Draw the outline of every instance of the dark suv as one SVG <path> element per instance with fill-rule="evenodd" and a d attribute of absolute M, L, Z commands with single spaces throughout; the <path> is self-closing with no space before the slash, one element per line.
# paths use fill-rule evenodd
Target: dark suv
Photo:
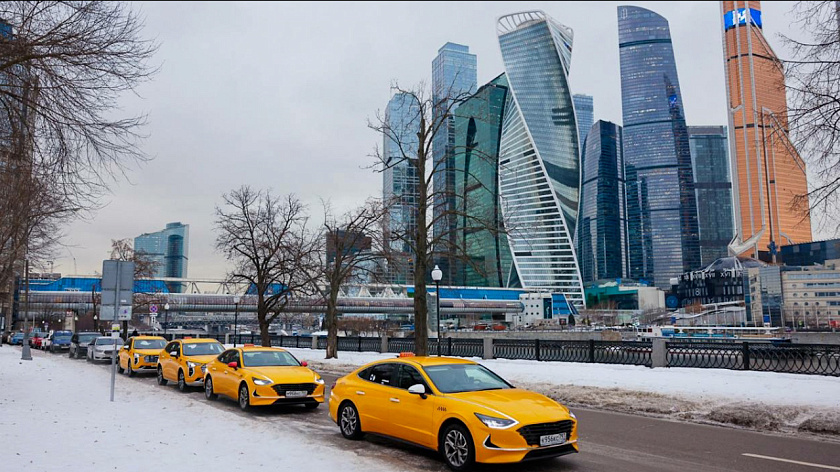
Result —
<path fill-rule="evenodd" d="M 73 334 L 70 342 L 69 353 L 69 358 L 79 358 L 86 357 L 89 343 L 101 335 L 99 332 L 79 332 Z"/>

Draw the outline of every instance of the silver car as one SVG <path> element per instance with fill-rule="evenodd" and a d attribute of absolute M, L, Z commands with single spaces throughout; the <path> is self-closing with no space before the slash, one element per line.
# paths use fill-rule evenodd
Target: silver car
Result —
<path fill-rule="evenodd" d="M 117 351 L 124 343 L 123 339 L 106 336 L 100 336 L 90 342 L 87 348 L 87 361 L 92 362 L 96 361 L 111 360 L 112 354 L 115 348 L 115 341 Z"/>

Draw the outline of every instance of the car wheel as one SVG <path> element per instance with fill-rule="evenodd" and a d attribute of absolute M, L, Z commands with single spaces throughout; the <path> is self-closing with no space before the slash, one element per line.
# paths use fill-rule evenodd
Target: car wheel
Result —
<path fill-rule="evenodd" d="M 86 361 L 88 362 L 92 362 L 92 359 L 90 355 L 88 354 L 86 357 Z"/>
<path fill-rule="evenodd" d="M 205 380 L 204 391 L 205 389 L 205 399 L 212 401 L 217 399 L 218 395 L 214 393 L 213 388 L 213 383 L 212 378 L 208 376 Z"/>
<path fill-rule="evenodd" d="M 473 442 L 470 434 L 466 427 L 459 423 L 455 423 L 450 425 L 446 428 L 441 436 L 439 448 L 444 460 L 449 468 L 454 471 L 459 472 L 467 470 L 472 466 L 475 460 L 475 452 Z"/>
<path fill-rule="evenodd" d="M 163 375 L 162 369 L 160 365 L 158 365 L 157 370 L 157 383 L 162 386 L 163 386 L 167 385 L 168 381 Z"/>
<path fill-rule="evenodd" d="M 135 372 L 132 367 L 130 358 L 128 361 L 127 359 L 127 375 L 130 377 L 134 377 L 136 373 Z"/>
<path fill-rule="evenodd" d="M 68 352 L 68 357 L 72 359 L 74 357 L 74 353 L 72 349 L 71 348 Z"/>
<path fill-rule="evenodd" d="M 185 393 L 187 392 L 187 386 L 184 375 L 183 370 L 179 369 L 178 378 L 178 388 L 180 392 Z"/>
<path fill-rule="evenodd" d="M 118 358 L 116 363 L 117 365 L 117 369 L 120 374 L 124 373 L 124 370 Z"/>
<path fill-rule="evenodd" d="M 342 434 L 346 439 L 355 440 L 362 438 L 364 434 L 362 431 L 358 412 L 355 406 L 351 403 L 347 402 L 341 406 L 338 413 L 340 430 Z"/>
<path fill-rule="evenodd" d="M 239 389 L 238 402 L 241 410 L 246 411 L 250 409 L 250 396 L 247 385 L 246 383 L 242 383 Z"/>
<path fill-rule="evenodd" d="M 318 408 L 320 404 L 320 403 L 315 402 L 313 403 L 308 403 L 304 404 L 305 408 L 309 410 L 313 410 Z"/>

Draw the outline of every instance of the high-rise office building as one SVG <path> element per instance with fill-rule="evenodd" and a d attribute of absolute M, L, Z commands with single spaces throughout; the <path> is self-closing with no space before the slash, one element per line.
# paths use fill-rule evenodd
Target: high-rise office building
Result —
<path fill-rule="evenodd" d="M 704 267 L 718 259 L 728 256 L 728 246 L 734 236 L 731 183 L 727 142 L 727 129 L 723 126 L 688 126 L 697 201 L 701 260 Z"/>
<path fill-rule="evenodd" d="M 700 267 L 699 231 L 688 135 L 668 23 L 665 18 L 649 10 L 632 6 L 619 6 L 618 17 L 624 146 L 629 252 L 629 277 L 650 282 L 663 289 L 670 289 L 670 279 Z"/>
<path fill-rule="evenodd" d="M 453 114 L 455 151 L 453 160 L 456 178 L 455 183 L 456 230 L 454 236 L 459 257 L 454 259 L 453 284 L 464 286 L 495 287 L 519 287 L 518 276 L 514 268 L 501 214 L 499 180 L 499 149 L 503 116 L 508 94 L 507 78 L 503 74 L 483 86 L 471 97 L 462 103 Z"/>
<path fill-rule="evenodd" d="M 768 251 L 773 259 L 779 246 L 807 242 L 812 239 L 810 216 L 805 212 L 808 205 L 794 206 L 794 198 L 807 194 L 806 166 L 789 139 L 787 109 L 783 66 L 763 35 L 760 1 L 725 1 L 721 3 L 724 28 L 723 37 L 728 97 L 730 158 L 732 163 L 736 238 L 730 249 L 734 253 L 757 257 L 759 252 Z"/>
<path fill-rule="evenodd" d="M 189 226 L 178 222 L 166 224 L 165 229 L 157 232 L 142 234 L 134 239 L 134 250 L 138 253 L 142 253 L 150 260 L 156 264 L 155 277 L 186 278 L 188 273 L 189 247 Z"/>
<path fill-rule="evenodd" d="M 614 123 L 599 120 L 591 127 L 582 156 L 582 171 L 581 204 L 577 238 L 577 254 L 581 272 L 584 282 L 625 277 L 627 260 L 626 215 L 624 169 L 622 149 L 622 128 Z"/>
<path fill-rule="evenodd" d="M 433 227 L 434 238 L 441 241 L 435 249 L 435 262 L 443 272 L 442 284 L 453 284 L 453 273 L 456 256 L 453 244 L 456 224 L 454 182 L 458 177 L 453 167 L 453 156 L 457 150 L 453 138 L 454 126 L 451 109 L 445 125 L 433 137 L 432 150 L 434 168 L 433 187 L 435 194 L 433 201 L 433 213 L 435 220 Z M 432 62 L 432 90 L 435 106 L 434 113 L 435 120 L 448 109 L 457 106 L 455 101 L 461 101 L 476 91 L 477 81 L 477 55 L 470 54 L 468 46 L 447 42 L 438 50 L 438 54 Z"/>
<path fill-rule="evenodd" d="M 545 289 L 561 293 L 576 306 L 585 306 L 584 292 L 576 257 L 573 239 L 577 222 L 580 179 L 580 157 L 577 125 L 568 78 L 573 39 L 572 29 L 558 23 L 540 11 L 528 11 L 502 16 L 497 23 L 497 34 L 510 88 L 504 112 L 499 157 L 500 188 L 501 206 L 515 263 L 523 288 Z"/>
<path fill-rule="evenodd" d="M 417 134 L 420 124 L 420 108 L 414 97 L 408 93 L 398 92 L 393 95 L 385 110 L 385 122 L 389 132 L 383 134 L 383 155 L 385 159 L 383 174 L 383 197 L 386 203 L 390 205 L 385 224 L 386 237 L 392 257 L 388 275 L 388 280 L 394 283 L 407 283 L 412 280 L 414 254 L 408 242 L 412 239 L 417 230 L 417 213 L 420 179 L 412 159 L 416 159 L 418 144 Z"/>
<path fill-rule="evenodd" d="M 594 101 L 592 96 L 584 94 L 573 94 L 573 100 L 575 108 L 579 134 L 579 144 L 582 151 L 584 147 L 586 138 L 594 122 Z"/>

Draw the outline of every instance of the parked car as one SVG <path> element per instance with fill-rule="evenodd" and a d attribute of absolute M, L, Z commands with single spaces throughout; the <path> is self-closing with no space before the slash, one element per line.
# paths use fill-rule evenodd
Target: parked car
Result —
<path fill-rule="evenodd" d="M 98 332 L 77 332 L 72 335 L 69 350 L 69 358 L 81 358 L 87 355 L 88 344 L 96 338 L 102 335 Z"/>
<path fill-rule="evenodd" d="M 54 353 L 64 350 L 69 350 L 69 349 L 73 332 L 66 330 L 58 330 L 50 334 L 50 335 L 44 343 L 44 349 Z"/>
<path fill-rule="evenodd" d="M 124 345 L 123 338 L 107 336 L 98 336 L 88 344 L 86 355 L 86 359 L 90 362 L 103 361 L 103 360 L 110 361 L 115 348 L 118 349 Z"/>
<path fill-rule="evenodd" d="M 157 370 L 157 380 L 160 385 L 165 385 L 170 381 L 176 381 L 180 391 L 185 392 L 188 386 L 203 386 L 204 376 L 206 372 L 206 364 L 212 360 L 224 351 L 224 346 L 215 339 L 198 339 L 186 338 L 174 340 L 166 345 L 159 355 Z"/>
<path fill-rule="evenodd" d="M 47 334 L 43 332 L 33 332 L 29 340 L 30 347 L 37 349 L 42 349 L 43 342 L 47 336 Z"/>
<path fill-rule="evenodd" d="M 226 350 L 207 365 L 207 371 L 204 382 L 205 396 L 208 400 L 215 400 L 220 394 L 238 401 L 241 410 L 247 410 L 254 406 L 281 404 L 301 404 L 310 409 L 317 408 L 324 400 L 324 381 L 320 375 L 308 368 L 306 362 L 300 362 L 290 353 L 282 348 L 245 346 Z"/>
<path fill-rule="evenodd" d="M 359 439 L 368 432 L 392 437 L 438 451 L 451 470 L 460 471 L 469 469 L 473 463 L 510 463 L 533 459 L 553 457 L 578 452 L 577 420 L 568 408 L 543 395 L 515 387 L 485 367 L 470 360 L 442 357 L 403 357 L 370 363 L 337 380 L 331 391 L 329 402 L 330 416 L 338 425 L 343 436 L 348 439 Z"/>
<path fill-rule="evenodd" d="M 131 378 L 138 372 L 156 372 L 157 368 L 159 355 L 166 343 L 165 338 L 157 336 L 134 336 L 129 338 L 126 343 L 119 352 L 118 371 L 121 373 L 126 372 Z"/>
<path fill-rule="evenodd" d="M 24 332 L 14 332 L 10 337 L 9 344 L 14 345 L 22 345 L 24 336 Z"/>

